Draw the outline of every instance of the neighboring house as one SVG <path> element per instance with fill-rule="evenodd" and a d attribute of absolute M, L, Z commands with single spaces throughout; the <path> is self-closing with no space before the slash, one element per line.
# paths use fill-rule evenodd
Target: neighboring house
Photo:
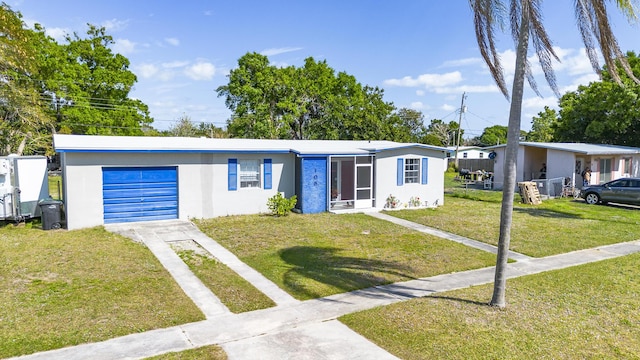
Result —
<path fill-rule="evenodd" d="M 170 219 L 206 218 L 230 215 L 268 212 L 267 200 L 278 192 L 287 197 L 298 196 L 297 210 L 304 213 L 381 210 L 391 195 L 403 205 L 419 198 L 420 206 L 442 205 L 444 201 L 444 148 L 420 144 L 410 144 L 385 141 L 277 140 L 96 136 L 55 134 L 54 149 L 60 154 L 67 225 L 70 230 L 110 223 Z"/>
<path fill-rule="evenodd" d="M 477 146 L 460 146 L 458 149 L 458 154 L 457 159 L 488 159 L 491 151 Z M 450 146 L 446 148 L 447 150 L 447 158 L 454 159 L 456 158 L 456 146 Z"/>
<path fill-rule="evenodd" d="M 599 184 L 614 179 L 625 177 L 638 177 L 640 173 L 639 165 L 640 157 L 640 148 L 611 145 L 576 143 L 551 143 L 521 142 L 519 147 L 517 163 L 517 182 L 539 179 L 542 177 L 541 171 L 546 163 L 546 179 L 563 178 L 568 178 L 570 183 L 579 188 L 582 187 L 582 171 L 588 166 L 591 170 L 591 184 Z M 504 173 L 504 153 L 507 145 L 500 145 L 486 149 L 495 151 L 494 182 L 494 187 L 500 189 L 503 183 Z"/>
<path fill-rule="evenodd" d="M 493 172 L 493 167 L 494 163 L 491 159 L 491 154 L 492 150 L 488 150 L 477 146 L 460 146 L 458 149 L 458 157 L 457 155 L 459 169 L 466 169 L 472 171 L 482 170 L 490 172 Z M 456 156 L 456 146 L 450 146 L 445 149 L 447 149 L 447 153 L 446 166 L 455 162 Z"/>

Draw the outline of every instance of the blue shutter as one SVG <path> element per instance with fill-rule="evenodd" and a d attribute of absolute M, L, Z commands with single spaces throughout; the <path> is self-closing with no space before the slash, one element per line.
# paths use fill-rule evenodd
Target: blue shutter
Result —
<path fill-rule="evenodd" d="M 237 190 L 238 179 L 237 176 L 237 159 L 228 159 L 228 189 L 229 191 L 233 191 Z"/>
<path fill-rule="evenodd" d="M 402 158 L 398 158 L 397 161 L 397 185 L 399 186 L 403 185 L 404 173 L 404 159 Z"/>
<path fill-rule="evenodd" d="M 272 160 L 270 159 L 264 159 L 264 189 L 272 189 Z"/>
<path fill-rule="evenodd" d="M 421 184 L 428 184 L 428 158 L 422 158 L 421 175 Z"/>

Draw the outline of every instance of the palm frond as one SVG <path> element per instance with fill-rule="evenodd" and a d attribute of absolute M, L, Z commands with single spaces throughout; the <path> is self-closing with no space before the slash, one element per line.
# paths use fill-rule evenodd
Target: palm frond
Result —
<path fill-rule="evenodd" d="M 496 27 L 503 27 L 503 16 L 505 9 L 501 0 L 469 0 L 474 13 L 474 25 L 477 42 L 482 56 L 489 69 L 491 74 L 503 95 L 509 100 L 509 95 L 504 77 L 504 73 L 496 45 L 495 39 Z"/>
<path fill-rule="evenodd" d="M 633 73 L 623 53 L 620 48 L 611 28 L 607 11 L 605 0 L 575 0 L 575 10 L 578 26 L 589 58 L 594 71 L 601 75 L 601 68 L 598 59 L 598 54 L 596 48 L 596 43 L 601 52 L 612 79 L 617 83 L 621 83 L 621 79 L 617 71 L 618 68 L 622 68 L 627 76 L 629 76 L 635 83 L 640 83 Z M 636 19 L 636 14 L 634 4 L 636 2 L 629 0 L 617 0 L 616 2 L 619 8 L 628 19 Z"/>
<path fill-rule="evenodd" d="M 538 59 L 539 64 L 544 74 L 546 81 L 557 96 L 560 97 L 553 65 L 552 60 L 560 61 L 554 49 L 551 41 L 543 25 L 541 11 L 541 0 L 529 0 L 525 1 L 517 0 L 512 0 L 510 4 L 511 31 L 514 42 L 517 46 L 523 13 L 525 10 L 529 21 L 528 28 L 530 41 Z M 542 96 L 538 89 L 537 84 L 532 73 L 530 62 L 526 61 L 525 66 L 527 80 L 531 87 L 538 96 Z"/>

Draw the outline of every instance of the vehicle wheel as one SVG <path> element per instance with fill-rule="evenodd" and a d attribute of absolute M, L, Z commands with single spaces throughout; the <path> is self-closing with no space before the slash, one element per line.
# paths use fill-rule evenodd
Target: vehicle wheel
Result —
<path fill-rule="evenodd" d="M 600 198 L 598 194 L 594 193 L 588 193 L 585 198 L 586 203 L 591 204 L 596 204 L 600 202 Z"/>
<path fill-rule="evenodd" d="M 573 198 L 576 199 L 576 200 L 581 198 L 580 190 L 576 189 L 575 189 L 573 193 Z"/>

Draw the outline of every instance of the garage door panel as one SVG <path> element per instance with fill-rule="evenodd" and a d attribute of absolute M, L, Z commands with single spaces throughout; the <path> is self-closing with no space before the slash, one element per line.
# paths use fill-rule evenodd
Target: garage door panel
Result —
<path fill-rule="evenodd" d="M 153 197 L 161 197 L 163 196 L 177 198 L 177 190 L 168 188 L 156 188 L 134 189 L 130 189 L 124 188 L 122 189 L 114 189 L 104 190 L 103 195 L 104 199 L 117 199 Z"/>
<path fill-rule="evenodd" d="M 163 210 L 174 210 L 177 206 L 177 201 L 163 201 L 161 202 L 151 202 L 129 203 L 125 203 L 105 204 L 104 211 L 105 209 L 105 213 L 130 212 L 142 212 L 146 211 Z"/>
<path fill-rule="evenodd" d="M 123 168 L 103 168 L 103 197 L 104 219 L 105 223 L 109 223 L 174 219 L 178 217 L 178 202 L 177 169 L 173 167 L 125 167 Z"/>
<path fill-rule="evenodd" d="M 161 213 L 137 214 L 122 214 L 118 216 L 114 214 L 109 214 L 108 218 L 105 214 L 105 223 L 117 223 L 132 222 L 147 221 L 164 220 L 173 219 L 176 217 L 169 217 L 172 215 L 168 213 L 165 214 Z M 144 220 L 140 220 L 139 215 L 144 216 Z"/>
<path fill-rule="evenodd" d="M 176 196 L 156 196 L 152 198 L 147 198 L 143 199 L 141 196 L 139 199 L 140 202 L 173 202 L 177 205 Z M 104 205 L 119 204 L 124 204 L 131 203 L 132 198 L 111 198 L 109 199 L 104 199 Z"/>

